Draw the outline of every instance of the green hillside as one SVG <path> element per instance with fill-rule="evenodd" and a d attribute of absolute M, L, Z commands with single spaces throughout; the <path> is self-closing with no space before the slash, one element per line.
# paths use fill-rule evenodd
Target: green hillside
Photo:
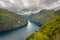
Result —
<path fill-rule="evenodd" d="M 39 31 L 34 32 L 33 34 L 26 38 L 26 40 L 60 40 L 60 13 L 59 10 L 53 13 L 50 12 L 48 12 L 48 14 L 45 14 L 46 17 L 44 17 L 42 16 L 42 17 L 45 21 L 42 20 L 42 19 L 39 19 L 39 22 L 41 22 L 42 23 L 42 26 L 41 26 Z M 41 18 L 39 16 L 37 18 Z M 38 20 L 38 19 L 35 19 Z M 53 15 L 53 14 L 55 14 Z M 41 14 L 40 14 L 41 15 Z M 49 15 L 50 15 L 50 16 Z M 55 16 L 54 16 L 55 15 Z M 49 19 L 49 20 L 48 20 Z M 42 21 L 41 20 L 42 20 Z M 42 23 L 43 22 L 43 23 Z"/>
<path fill-rule="evenodd" d="M 60 40 L 60 14 L 59 16 L 55 16 L 52 20 L 51 18 L 51 21 L 48 22 L 43 25 L 40 29 L 40 30 L 34 33 L 25 40 Z"/>
<path fill-rule="evenodd" d="M 0 31 L 10 30 L 16 28 L 20 27 L 26 24 L 27 24 L 27 19 L 24 17 L 13 12 L 9 11 L 5 9 L 0 9 Z"/>

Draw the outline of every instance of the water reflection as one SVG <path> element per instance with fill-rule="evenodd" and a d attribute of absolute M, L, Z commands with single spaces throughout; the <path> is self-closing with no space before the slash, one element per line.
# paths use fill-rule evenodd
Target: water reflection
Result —
<path fill-rule="evenodd" d="M 28 21 L 27 30 L 31 30 L 31 28 L 33 24 L 32 25 L 30 21 Z"/>
<path fill-rule="evenodd" d="M 28 25 L 27 26 L 14 31 L 7 35 L 2 37 L 0 37 L 0 40 L 25 40 L 27 36 L 31 35 L 34 31 L 38 30 L 40 28 L 35 24 L 34 24 L 29 21 L 28 20 Z"/>

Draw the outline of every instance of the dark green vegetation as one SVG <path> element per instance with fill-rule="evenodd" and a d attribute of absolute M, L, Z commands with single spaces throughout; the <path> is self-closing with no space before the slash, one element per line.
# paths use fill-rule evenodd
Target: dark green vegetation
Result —
<path fill-rule="evenodd" d="M 9 11 L 5 9 L 0 9 L 0 31 L 10 30 L 13 29 L 18 28 L 26 24 L 27 24 L 27 19 L 24 17 L 13 12 Z"/>
<path fill-rule="evenodd" d="M 44 19 L 45 21 L 44 21 L 45 23 L 44 22 L 39 31 L 34 32 L 32 35 L 26 38 L 26 40 L 60 40 L 60 12 L 59 11 L 53 12 L 53 13 L 49 12 L 48 14 L 44 14 L 44 15 L 47 15 L 46 17 L 45 16 L 42 16 L 43 19 Z M 42 19 L 39 19 L 39 22 L 42 22 L 43 20 Z M 50 17 L 48 15 L 50 15 Z M 55 17 L 54 15 L 56 15 Z M 47 19 L 47 18 L 49 18 Z M 49 21 L 48 20 L 49 19 Z M 43 14 L 42 14 L 43 15 Z M 50 15 L 51 14 L 51 15 Z M 39 17 L 38 17 L 39 18 Z M 44 17 L 44 18 L 43 17 Z M 47 18 L 46 17 L 47 17 Z M 51 18 L 50 18 L 51 17 Z M 45 18 L 46 18 L 46 19 Z M 37 19 L 36 19 L 37 20 Z M 41 20 L 42 20 L 42 21 Z M 47 20 L 47 21 L 46 21 Z"/>

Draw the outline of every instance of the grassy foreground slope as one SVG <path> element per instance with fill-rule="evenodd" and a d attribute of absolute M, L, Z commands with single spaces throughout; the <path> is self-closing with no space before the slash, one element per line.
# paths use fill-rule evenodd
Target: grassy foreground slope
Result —
<path fill-rule="evenodd" d="M 58 16 L 53 17 L 50 21 L 45 23 L 40 29 L 40 30 L 34 33 L 30 36 L 25 39 L 28 40 L 60 40 L 60 15 L 56 15 Z"/>
<path fill-rule="evenodd" d="M 9 11 L 5 9 L 0 9 L 0 31 L 10 30 L 16 28 L 20 27 L 26 24 L 27 24 L 27 22 L 26 18 L 13 12 Z"/>

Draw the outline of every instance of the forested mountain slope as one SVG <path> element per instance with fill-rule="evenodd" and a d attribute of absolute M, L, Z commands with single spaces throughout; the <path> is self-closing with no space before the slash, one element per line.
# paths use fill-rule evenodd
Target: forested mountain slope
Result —
<path fill-rule="evenodd" d="M 47 21 L 43 24 L 42 25 L 40 28 L 40 30 L 33 33 L 33 34 L 26 38 L 26 40 L 60 40 L 60 12 L 58 11 L 55 12 L 56 16 L 54 16 L 49 20 L 51 21 Z M 48 17 L 47 17 L 48 19 L 50 18 Z M 46 15 L 48 15 L 47 13 Z M 50 15 L 50 14 L 49 13 L 49 15 Z M 51 16 L 52 16 L 52 15 L 51 14 Z M 36 20 L 37 20 L 37 19 L 36 18 Z M 47 20 L 47 19 L 46 18 L 46 20 Z M 39 21 L 40 21 L 40 20 L 39 19 Z"/>
<path fill-rule="evenodd" d="M 26 24 L 27 24 L 27 19 L 24 17 L 13 12 L 9 11 L 5 9 L 0 9 L 0 31 L 10 30 L 16 28 L 20 27 Z"/>
<path fill-rule="evenodd" d="M 32 14 L 30 17 L 30 21 L 32 21 L 43 24 L 47 21 L 49 21 L 55 16 L 59 14 L 54 13 L 56 12 L 52 10 L 48 10 L 44 9 L 39 12 L 40 13 Z"/>

